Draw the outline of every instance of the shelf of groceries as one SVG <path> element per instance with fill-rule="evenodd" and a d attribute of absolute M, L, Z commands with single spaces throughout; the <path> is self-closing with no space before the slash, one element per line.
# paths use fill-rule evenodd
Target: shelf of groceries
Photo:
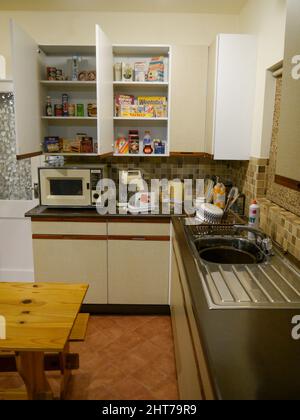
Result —
<path fill-rule="evenodd" d="M 115 57 L 114 68 L 114 125 L 115 133 L 114 156 L 125 157 L 159 157 L 168 156 L 169 108 L 169 101 L 168 58 L 164 56 L 138 56 L 134 54 L 123 57 L 120 50 L 120 55 Z M 142 53 L 146 54 L 147 49 Z"/>
<path fill-rule="evenodd" d="M 112 112 L 114 127 L 114 145 L 112 152 L 114 156 L 131 157 L 158 156 L 168 156 L 169 146 L 168 138 L 169 130 L 169 76 L 167 48 L 158 48 L 158 56 L 147 55 L 147 46 L 143 52 L 140 48 L 128 51 L 130 56 L 123 55 L 124 47 L 115 49 L 113 90 L 114 94 L 114 108 Z M 55 62 L 56 67 L 47 67 L 46 80 L 40 80 L 46 100 L 45 115 L 40 116 L 46 127 L 47 135 L 44 139 L 44 145 L 43 150 L 45 155 L 80 156 L 97 156 L 99 149 L 98 138 L 97 109 L 96 71 L 90 70 L 95 64 L 92 59 L 84 60 L 77 56 L 73 56 L 71 61 L 67 60 L 70 67 L 68 71 L 64 61 L 61 63 L 62 69 L 58 68 L 61 64 Z M 84 61 L 86 71 L 82 68 Z"/>

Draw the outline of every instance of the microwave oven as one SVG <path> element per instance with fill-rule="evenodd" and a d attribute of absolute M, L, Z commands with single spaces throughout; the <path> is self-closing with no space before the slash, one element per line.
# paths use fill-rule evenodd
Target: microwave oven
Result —
<path fill-rule="evenodd" d="M 108 170 L 106 165 L 98 165 L 94 167 L 49 167 L 45 167 L 39 168 L 39 179 L 40 201 L 40 205 L 50 207 L 74 207 L 78 208 L 95 207 L 99 196 L 99 191 L 97 191 L 97 183 L 108 176 Z"/>

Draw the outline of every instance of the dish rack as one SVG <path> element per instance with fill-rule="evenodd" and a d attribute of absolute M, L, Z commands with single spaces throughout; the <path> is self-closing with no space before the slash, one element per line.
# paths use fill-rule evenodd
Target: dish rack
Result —
<path fill-rule="evenodd" d="M 229 212 L 224 216 L 220 222 L 211 224 L 213 223 L 202 222 L 198 220 L 192 219 L 185 219 L 186 221 L 185 225 L 192 235 L 197 236 L 204 236 L 208 235 L 215 236 L 235 236 L 236 232 L 235 225 L 247 225 L 247 222 L 240 216 L 232 212 Z"/>

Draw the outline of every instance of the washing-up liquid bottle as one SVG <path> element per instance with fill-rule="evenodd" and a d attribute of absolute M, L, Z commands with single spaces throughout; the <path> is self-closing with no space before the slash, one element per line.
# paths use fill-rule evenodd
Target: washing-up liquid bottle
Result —
<path fill-rule="evenodd" d="M 218 180 L 216 185 L 214 188 L 213 201 L 214 205 L 218 207 L 223 210 L 225 209 L 226 201 L 226 189 L 225 185 L 219 182 L 219 180 Z"/>
<path fill-rule="evenodd" d="M 249 226 L 255 228 L 255 229 L 259 229 L 260 221 L 260 207 L 259 203 L 255 200 L 253 200 L 249 208 Z M 255 240 L 255 236 L 253 233 L 249 232 L 248 237 L 249 240 Z"/>

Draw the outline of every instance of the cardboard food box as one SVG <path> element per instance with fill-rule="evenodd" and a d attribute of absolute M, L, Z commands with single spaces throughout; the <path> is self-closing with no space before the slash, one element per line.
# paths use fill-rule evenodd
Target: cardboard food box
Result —
<path fill-rule="evenodd" d="M 61 142 L 59 137 L 45 137 L 44 142 L 44 149 L 45 153 L 59 153 L 61 150 Z"/>

